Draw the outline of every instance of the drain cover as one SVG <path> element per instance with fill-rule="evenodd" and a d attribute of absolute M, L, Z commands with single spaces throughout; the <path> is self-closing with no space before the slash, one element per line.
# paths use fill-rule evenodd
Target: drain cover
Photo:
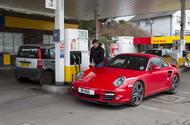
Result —
<path fill-rule="evenodd" d="M 154 101 L 158 101 L 164 103 L 178 103 L 185 99 L 184 97 L 172 95 L 162 95 L 164 96 L 160 96 L 153 99 Z"/>
<path fill-rule="evenodd" d="M 165 95 L 166 96 L 162 96 L 155 98 L 157 99 L 170 102 L 173 102 L 179 99 L 180 97 L 175 96 Z"/>

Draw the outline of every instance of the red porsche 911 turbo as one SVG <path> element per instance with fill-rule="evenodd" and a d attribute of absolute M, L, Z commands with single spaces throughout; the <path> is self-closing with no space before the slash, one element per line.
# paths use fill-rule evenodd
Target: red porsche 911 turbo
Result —
<path fill-rule="evenodd" d="M 157 56 L 148 54 L 121 54 L 108 61 L 103 67 L 91 68 L 83 72 L 82 72 L 77 75 L 77 80 L 73 82 L 72 87 L 73 95 L 78 98 L 82 100 L 99 103 L 112 104 L 122 104 L 128 103 L 132 105 L 132 106 L 136 106 L 140 105 L 144 98 L 148 96 L 162 92 L 168 91 L 169 93 L 173 94 L 177 93 L 179 87 L 180 79 L 180 74 L 177 66 L 168 64 L 165 60 Z"/>

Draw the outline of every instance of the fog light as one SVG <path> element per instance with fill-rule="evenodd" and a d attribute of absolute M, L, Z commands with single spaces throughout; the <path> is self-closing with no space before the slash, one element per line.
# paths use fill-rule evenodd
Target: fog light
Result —
<path fill-rule="evenodd" d="M 113 93 L 105 93 L 105 96 L 115 96 L 115 94 Z"/>

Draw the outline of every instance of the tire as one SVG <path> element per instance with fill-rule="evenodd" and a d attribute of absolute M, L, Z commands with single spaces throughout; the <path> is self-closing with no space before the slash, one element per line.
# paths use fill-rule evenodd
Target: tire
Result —
<path fill-rule="evenodd" d="M 172 94 L 176 94 L 178 92 L 180 80 L 179 76 L 176 74 L 175 73 L 172 77 L 171 83 L 171 87 L 169 93 Z"/>
<path fill-rule="evenodd" d="M 144 96 L 144 86 L 142 82 L 139 81 L 134 84 L 131 96 L 131 100 L 130 105 L 134 107 L 138 106 L 143 102 Z"/>
<path fill-rule="evenodd" d="M 54 80 L 53 75 L 54 74 L 50 71 L 45 71 L 40 78 L 40 79 L 39 81 L 41 85 L 45 85 L 43 84 L 48 85 L 52 85 L 53 83 L 53 78 Z"/>

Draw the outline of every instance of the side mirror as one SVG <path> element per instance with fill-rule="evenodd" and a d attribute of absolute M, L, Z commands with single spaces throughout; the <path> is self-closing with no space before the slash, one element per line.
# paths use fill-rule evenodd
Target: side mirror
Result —
<path fill-rule="evenodd" d="M 170 64 L 172 67 L 177 68 L 179 67 L 175 64 Z"/>
<path fill-rule="evenodd" d="M 93 65 L 89 65 L 89 68 L 92 69 L 95 67 Z"/>
<path fill-rule="evenodd" d="M 149 69 L 151 71 L 160 70 L 162 68 L 156 65 L 151 65 Z"/>

